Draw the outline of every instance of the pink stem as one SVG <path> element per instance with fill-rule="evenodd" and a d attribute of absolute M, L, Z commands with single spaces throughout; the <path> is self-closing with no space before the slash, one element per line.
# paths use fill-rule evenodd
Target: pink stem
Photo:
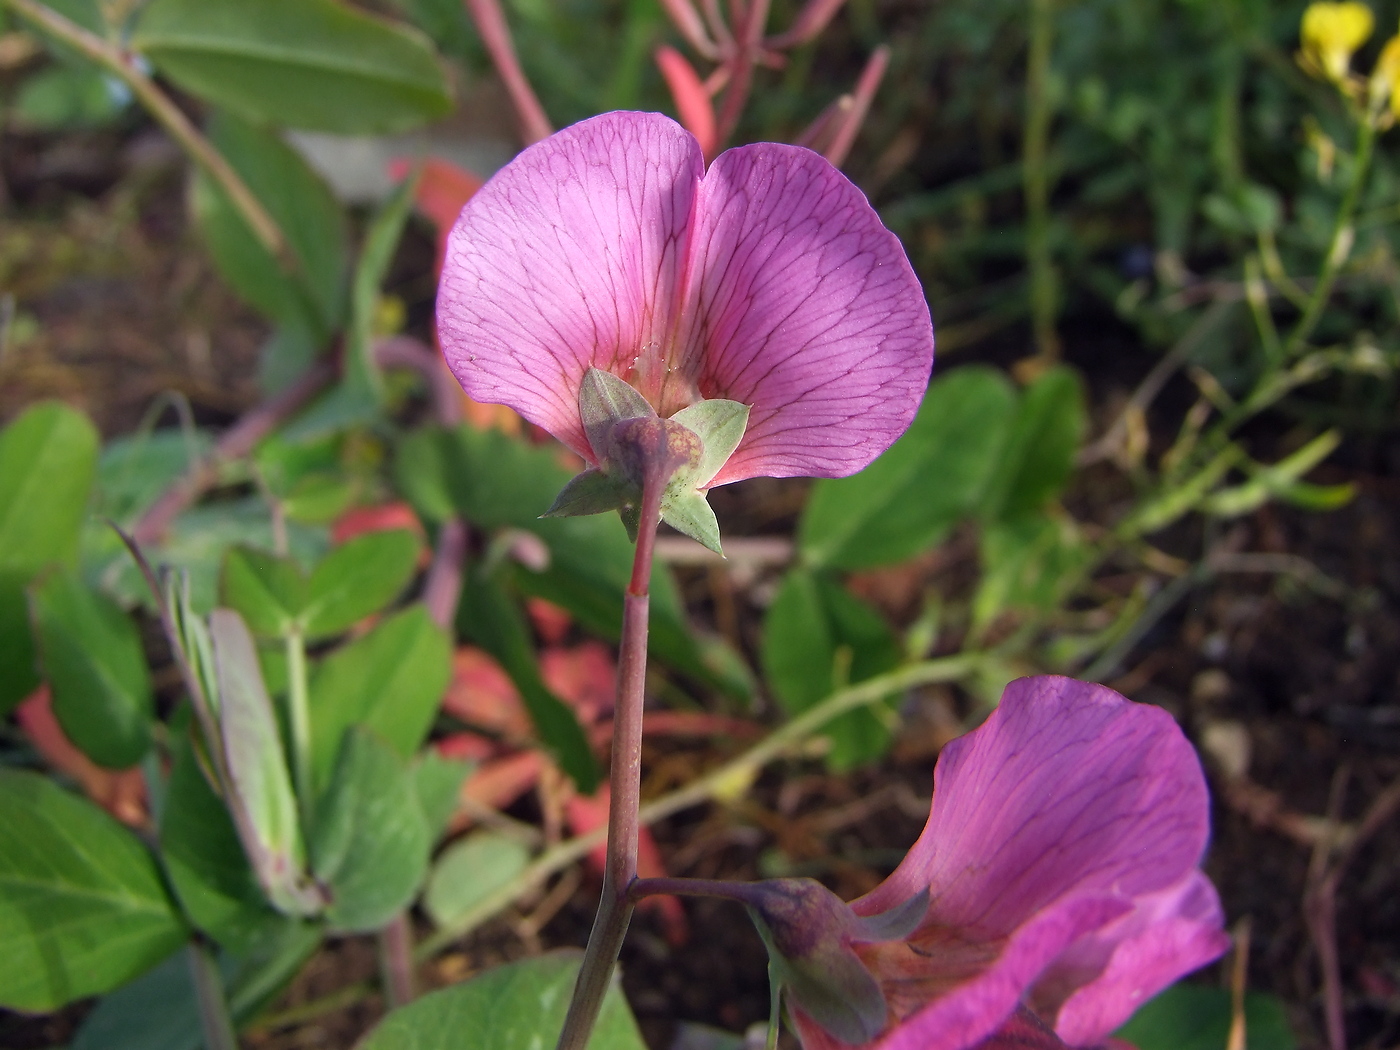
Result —
<path fill-rule="evenodd" d="M 734 44 L 734 39 L 722 16 L 717 0 L 701 0 L 703 11 L 713 37 L 717 42 L 722 56 L 730 52 Z"/>
<path fill-rule="evenodd" d="M 542 140 L 553 133 L 553 128 L 520 66 L 505 18 L 497 0 L 464 0 L 497 70 L 510 96 L 520 123 L 522 137 L 526 145 Z"/>
<path fill-rule="evenodd" d="M 746 13 L 746 18 L 741 28 L 741 36 L 730 64 L 732 70 L 730 82 L 726 92 L 718 124 L 717 148 L 724 146 L 736 128 L 746 102 L 751 84 L 755 58 L 769 10 L 769 0 L 753 0 Z"/>
<path fill-rule="evenodd" d="M 433 622 L 445 629 L 452 624 L 461 594 L 467 541 L 467 529 L 460 517 L 454 516 L 443 523 L 439 531 L 438 541 L 424 588 L 422 599 Z"/>
<path fill-rule="evenodd" d="M 398 335 L 376 341 L 375 356 L 380 365 L 385 368 L 402 367 L 417 371 L 429 385 L 435 415 L 439 424 L 445 427 L 454 427 L 461 422 L 462 413 L 461 390 L 439 353 L 423 342 L 410 336 Z"/>
<path fill-rule="evenodd" d="M 378 933 L 381 976 L 385 994 L 390 1008 L 402 1006 L 412 1001 L 416 995 L 416 984 L 413 957 L 413 938 L 410 920 L 407 911 L 400 911 Z"/>
<path fill-rule="evenodd" d="M 702 18 L 691 0 L 661 0 L 661 4 L 677 29 L 700 55 L 711 60 L 716 60 L 719 55 L 719 48 L 707 32 Z"/>
<path fill-rule="evenodd" d="M 787 30 L 764 41 L 766 47 L 778 49 L 788 49 L 808 42 L 815 38 L 826 26 L 843 5 L 846 0 L 808 0 Z"/>
<path fill-rule="evenodd" d="M 613 729 L 606 867 L 600 903 L 557 1050 L 584 1050 L 602 1004 L 634 907 L 627 893 L 637 874 L 642 729 L 647 647 L 650 578 L 661 498 L 671 473 L 648 469 L 641 502 L 638 535 L 631 578 L 625 594 L 618 666 L 618 696 Z"/>
<path fill-rule="evenodd" d="M 131 530 L 132 541 L 140 545 L 157 543 L 165 534 L 176 517 L 191 506 L 210 488 L 217 483 L 222 465 L 247 455 L 267 435 L 306 404 L 335 378 L 336 368 L 328 358 L 314 364 L 294 383 L 266 402 L 249 411 L 219 439 L 212 451 L 163 493 Z"/>
<path fill-rule="evenodd" d="M 873 97 L 887 69 L 890 49 L 882 44 L 871 56 L 857 83 L 851 106 L 824 155 L 831 164 L 838 167 L 843 163 L 863 123 Z"/>

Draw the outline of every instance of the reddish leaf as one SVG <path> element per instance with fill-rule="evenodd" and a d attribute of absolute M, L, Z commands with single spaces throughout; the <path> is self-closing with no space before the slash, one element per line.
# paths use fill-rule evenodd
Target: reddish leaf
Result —
<path fill-rule="evenodd" d="M 545 599 L 532 597 L 526 600 L 526 610 L 540 638 L 548 645 L 556 645 L 562 642 L 572 624 L 572 617 L 565 609 Z"/>
<path fill-rule="evenodd" d="M 539 751 L 523 751 L 484 761 L 464 782 L 461 791 L 462 798 L 495 809 L 503 809 L 512 804 L 536 784 L 545 765 L 545 758 Z M 468 810 L 455 815 L 450 826 L 455 831 L 467 826 L 473 821 Z M 444 741 L 439 744 L 439 751 L 448 757 L 458 757 L 451 752 L 462 748 L 460 741 L 451 748 L 443 747 Z"/>
<path fill-rule="evenodd" d="M 52 710 L 50 690 L 43 684 L 16 709 L 17 721 L 35 748 L 54 769 L 67 775 L 79 783 L 90 798 L 128 825 L 139 828 L 148 822 L 144 780 L 138 768 L 116 771 L 98 767 L 72 743 L 63 731 Z"/>
<path fill-rule="evenodd" d="M 675 101 L 681 124 L 695 136 L 707 161 L 713 158 L 718 145 L 716 120 L 710 96 L 695 70 L 679 52 L 664 44 L 655 52 L 655 60 Z"/>
<path fill-rule="evenodd" d="M 431 560 L 431 554 L 426 545 L 427 535 L 422 523 L 410 505 L 401 501 L 376 505 L 353 508 L 340 516 L 331 526 L 331 541 L 337 546 L 363 534 L 380 531 L 408 530 L 425 543 L 418 558 L 418 569 L 426 568 Z"/>
<path fill-rule="evenodd" d="M 529 739 L 533 733 L 532 725 L 521 701 L 519 694 L 509 676 L 491 656 L 479 648 L 464 645 L 455 652 L 453 660 L 453 676 L 443 701 L 442 709 L 461 721 L 518 741 Z"/>
<path fill-rule="evenodd" d="M 464 205 L 484 183 L 483 179 L 471 172 L 434 156 L 423 162 L 421 175 L 415 195 L 415 205 L 418 211 L 435 224 L 443 235 L 451 229 Z M 400 157 L 391 162 L 389 172 L 392 179 L 401 180 L 412 170 L 413 162 Z"/>
<path fill-rule="evenodd" d="M 545 649 L 540 655 L 541 676 L 550 690 L 574 707 L 582 723 L 589 725 L 611 714 L 615 703 L 616 687 L 616 668 L 610 650 L 600 642 L 587 641 L 572 647 L 556 647 Z"/>

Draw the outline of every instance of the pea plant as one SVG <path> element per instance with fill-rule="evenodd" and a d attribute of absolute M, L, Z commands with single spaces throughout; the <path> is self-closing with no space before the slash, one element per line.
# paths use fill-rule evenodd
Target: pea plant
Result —
<path fill-rule="evenodd" d="M 1342 185 L 1320 253 L 1280 239 L 1269 194 L 1242 183 L 1211 207 L 1245 239 L 1239 286 L 1255 339 L 1250 369 L 1231 386 L 1193 366 L 1198 395 L 1166 449 L 1150 456 L 1146 409 L 1227 308 L 1211 305 L 1092 444 L 1083 381 L 1056 350 L 1053 261 L 1046 229 L 1025 232 L 1037 353 L 1011 376 L 988 365 L 936 366 L 930 305 L 904 245 L 839 166 L 851 155 L 893 53 L 872 47 L 848 93 L 811 103 L 806 129 L 731 147 L 751 125 L 790 121 L 770 71 L 796 67 L 842 5 L 809 0 L 772 32 L 768 2 L 666 2 L 632 15 L 622 62 L 602 78 L 589 48 L 562 49 L 581 15 L 540 11 L 520 53 L 495 0 L 403 0 L 373 13 L 331 0 L 0 0 L 0 8 L 54 53 L 20 99 L 32 114 L 139 105 L 189 156 L 189 217 L 222 277 L 271 327 L 260 375 L 268 398 L 220 435 L 192 423 L 102 440 L 86 416 L 57 402 L 32 405 L 0 432 L 0 711 L 11 713 L 0 794 L 0 1006 L 40 1013 L 99 995 L 71 1047 L 235 1047 L 329 937 L 372 936 L 389 1011 L 361 1047 L 643 1047 L 614 969 L 635 908 L 683 930 L 687 895 L 742 904 L 770 956 L 770 1048 L 784 1029 L 808 1049 L 1100 1046 L 1151 997 L 1229 949 L 1220 900 L 1202 870 L 1210 805 L 1196 752 L 1169 714 L 1097 684 L 1219 557 L 1170 557 L 1153 537 L 1189 516 L 1230 520 L 1277 499 L 1328 510 L 1351 491 L 1304 480 L 1341 440 L 1321 426 L 1275 463 L 1254 458 L 1240 431 L 1302 386 L 1389 367 L 1371 344 L 1319 339 L 1357 239 L 1376 141 L 1399 114 L 1400 37 L 1387 42 L 1368 77 L 1350 68 L 1373 23 L 1362 4 L 1313 4 L 1303 21 L 1298 66 L 1336 96 L 1355 142 L 1316 148 Z M 958 684 L 978 701 L 980 724 L 942 749 L 926 829 L 883 883 L 849 903 L 812 878 L 690 879 L 669 875 L 647 827 L 691 807 L 736 801 L 773 760 L 801 756 L 842 774 L 886 755 L 909 697 L 933 683 Z M 449 57 L 465 69 L 491 61 L 509 95 L 526 148 L 488 181 L 433 157 L 403 164 L 396 190 L 370 216 L 351 216 L 282 133 L 292 129 L 363 135 L 415 128 L 453 109 Z M 692 625 L 657 535 L 718 558 L 727 544 L 709 494 L 750 478 L 814 478 L 752 654 Z M 580 863 L 601 875 L 600 907 L 584 952 L 547 953 L 420 996 L 417 965 Z M 953 537 L 972 539 L 978 578 L 963 593 L 928 590 L 901 631 L 852 587 L 852 575 L 929 557 Z M 408 335 L 384 285 L 413 212 L 437 229 L 435 345 Z M 643 734 L 684 733 L 744 740 L 728 758 L 657 797 L 641 793 Z M 1115 465 L 1126 492 L 1107 523 L 1077 520 L 1066 506 L 1086 467 Z M 1026 137 L 1027 211 L 1047 222 L 1046 125 Z M 542 783 L 560 800 L 567 836 L 504 811 Z M 1143 581 L 1127 596 L 1095 586 L 1105 569 L 1129 564 Z M 1124 292 L 1124 312 L 1150 327 L 1154 305 Z M 1048 37 L 1032 49 L 1031 85 L 1048 76 Z M 534 82 L 571 119 L 556 133 Z"/>

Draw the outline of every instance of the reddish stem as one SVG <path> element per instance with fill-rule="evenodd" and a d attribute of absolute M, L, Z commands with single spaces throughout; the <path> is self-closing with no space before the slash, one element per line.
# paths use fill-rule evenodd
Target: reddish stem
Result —
<path fill-rule="evenodd" d="M 511 99 L 521 126 L 522 138 L 527 146 L 545 138 L 553 133 L 553 128 L 519 63 L 506 20 L 497 0 L 465 0 L 466 5 Z"/>
<path fill-rule="evenodd" d="M 628 892 L 637 875 L 643 706 L 646 669 L 650 577 L 662 494 L 674 467 L 653 461 L 644 481 L 632 575 L 625 595 L 618 667 L 618 697 L 613 726 L 607 854 L 601 898 L 557 1050 L 584 1050 L 606 993 L 634 906 Z"/>
<path fill-rule="evenodd" d="M 839 167 L 844 161 L 863 123 L 873 97 L 887 69 L 890 51 L 887 46 L 881 45 L 871 56 L 857 83 L 851 105 L 824 155 L 833 166 Z"/>
<path fill-rule="evenodd" d="M 844 4 L 846 0 L 808 0 L 786 31 L 764 40 L 765 46 L 775 49 L 787 49 L 809 42 L 819 34 Z"/>
<path fill-rule="evenodd" d="M 718 123 L 717 148 L 724 146 L 736 128 L 747 100 L 751 84 L 755 58 L 758 51 L 771 0 L 752 0 L 740 29 L 740 37 L 729 65 L 732 71 Z"/>
<path fill-rule="evenodd" d="M 268 434 L 302 407 L 331 382 L 337 371 L 331 360 L 323 359 L 314 364 L 294 383 L 266 402 L 248 412 L 219 439 L 211 453 L 189 470 L 152 505 L 134 527 L 130 537 L 140 545 L 156 543 L 162 538 L 176 517 L 198 500 L 200 496 L 217 482 L 220 469 L 225 463 L 245 456 Z"/>

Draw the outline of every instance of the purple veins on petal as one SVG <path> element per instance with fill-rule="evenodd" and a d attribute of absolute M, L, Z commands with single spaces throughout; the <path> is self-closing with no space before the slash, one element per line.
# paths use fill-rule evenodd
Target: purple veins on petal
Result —
<path fill-rule="evenodd" d="M 678 125 L 659 114 L 610 113 L 580 123 L 524 151 L 468 202 L 449 240 L 438 306 L 439 335 L 447 360 L 470 397 L 509 405 L 593 461 L 578 418 L 577 391 L 586 368 L 599 367 L 633 384 L 664 417 L 705 398 L 726 398 L 751 406 L 749 430 L 713 485 L 762 474 L 835 476 L 859 471 L 901 434 L 917 410 L 932 364 L 933 334 L 921 289 L 895 236 L 885 229 L 859 190 L 816 154 L 796 147 L 764 144 L 728 151 L 705 172 L 698 144 Z"/>

